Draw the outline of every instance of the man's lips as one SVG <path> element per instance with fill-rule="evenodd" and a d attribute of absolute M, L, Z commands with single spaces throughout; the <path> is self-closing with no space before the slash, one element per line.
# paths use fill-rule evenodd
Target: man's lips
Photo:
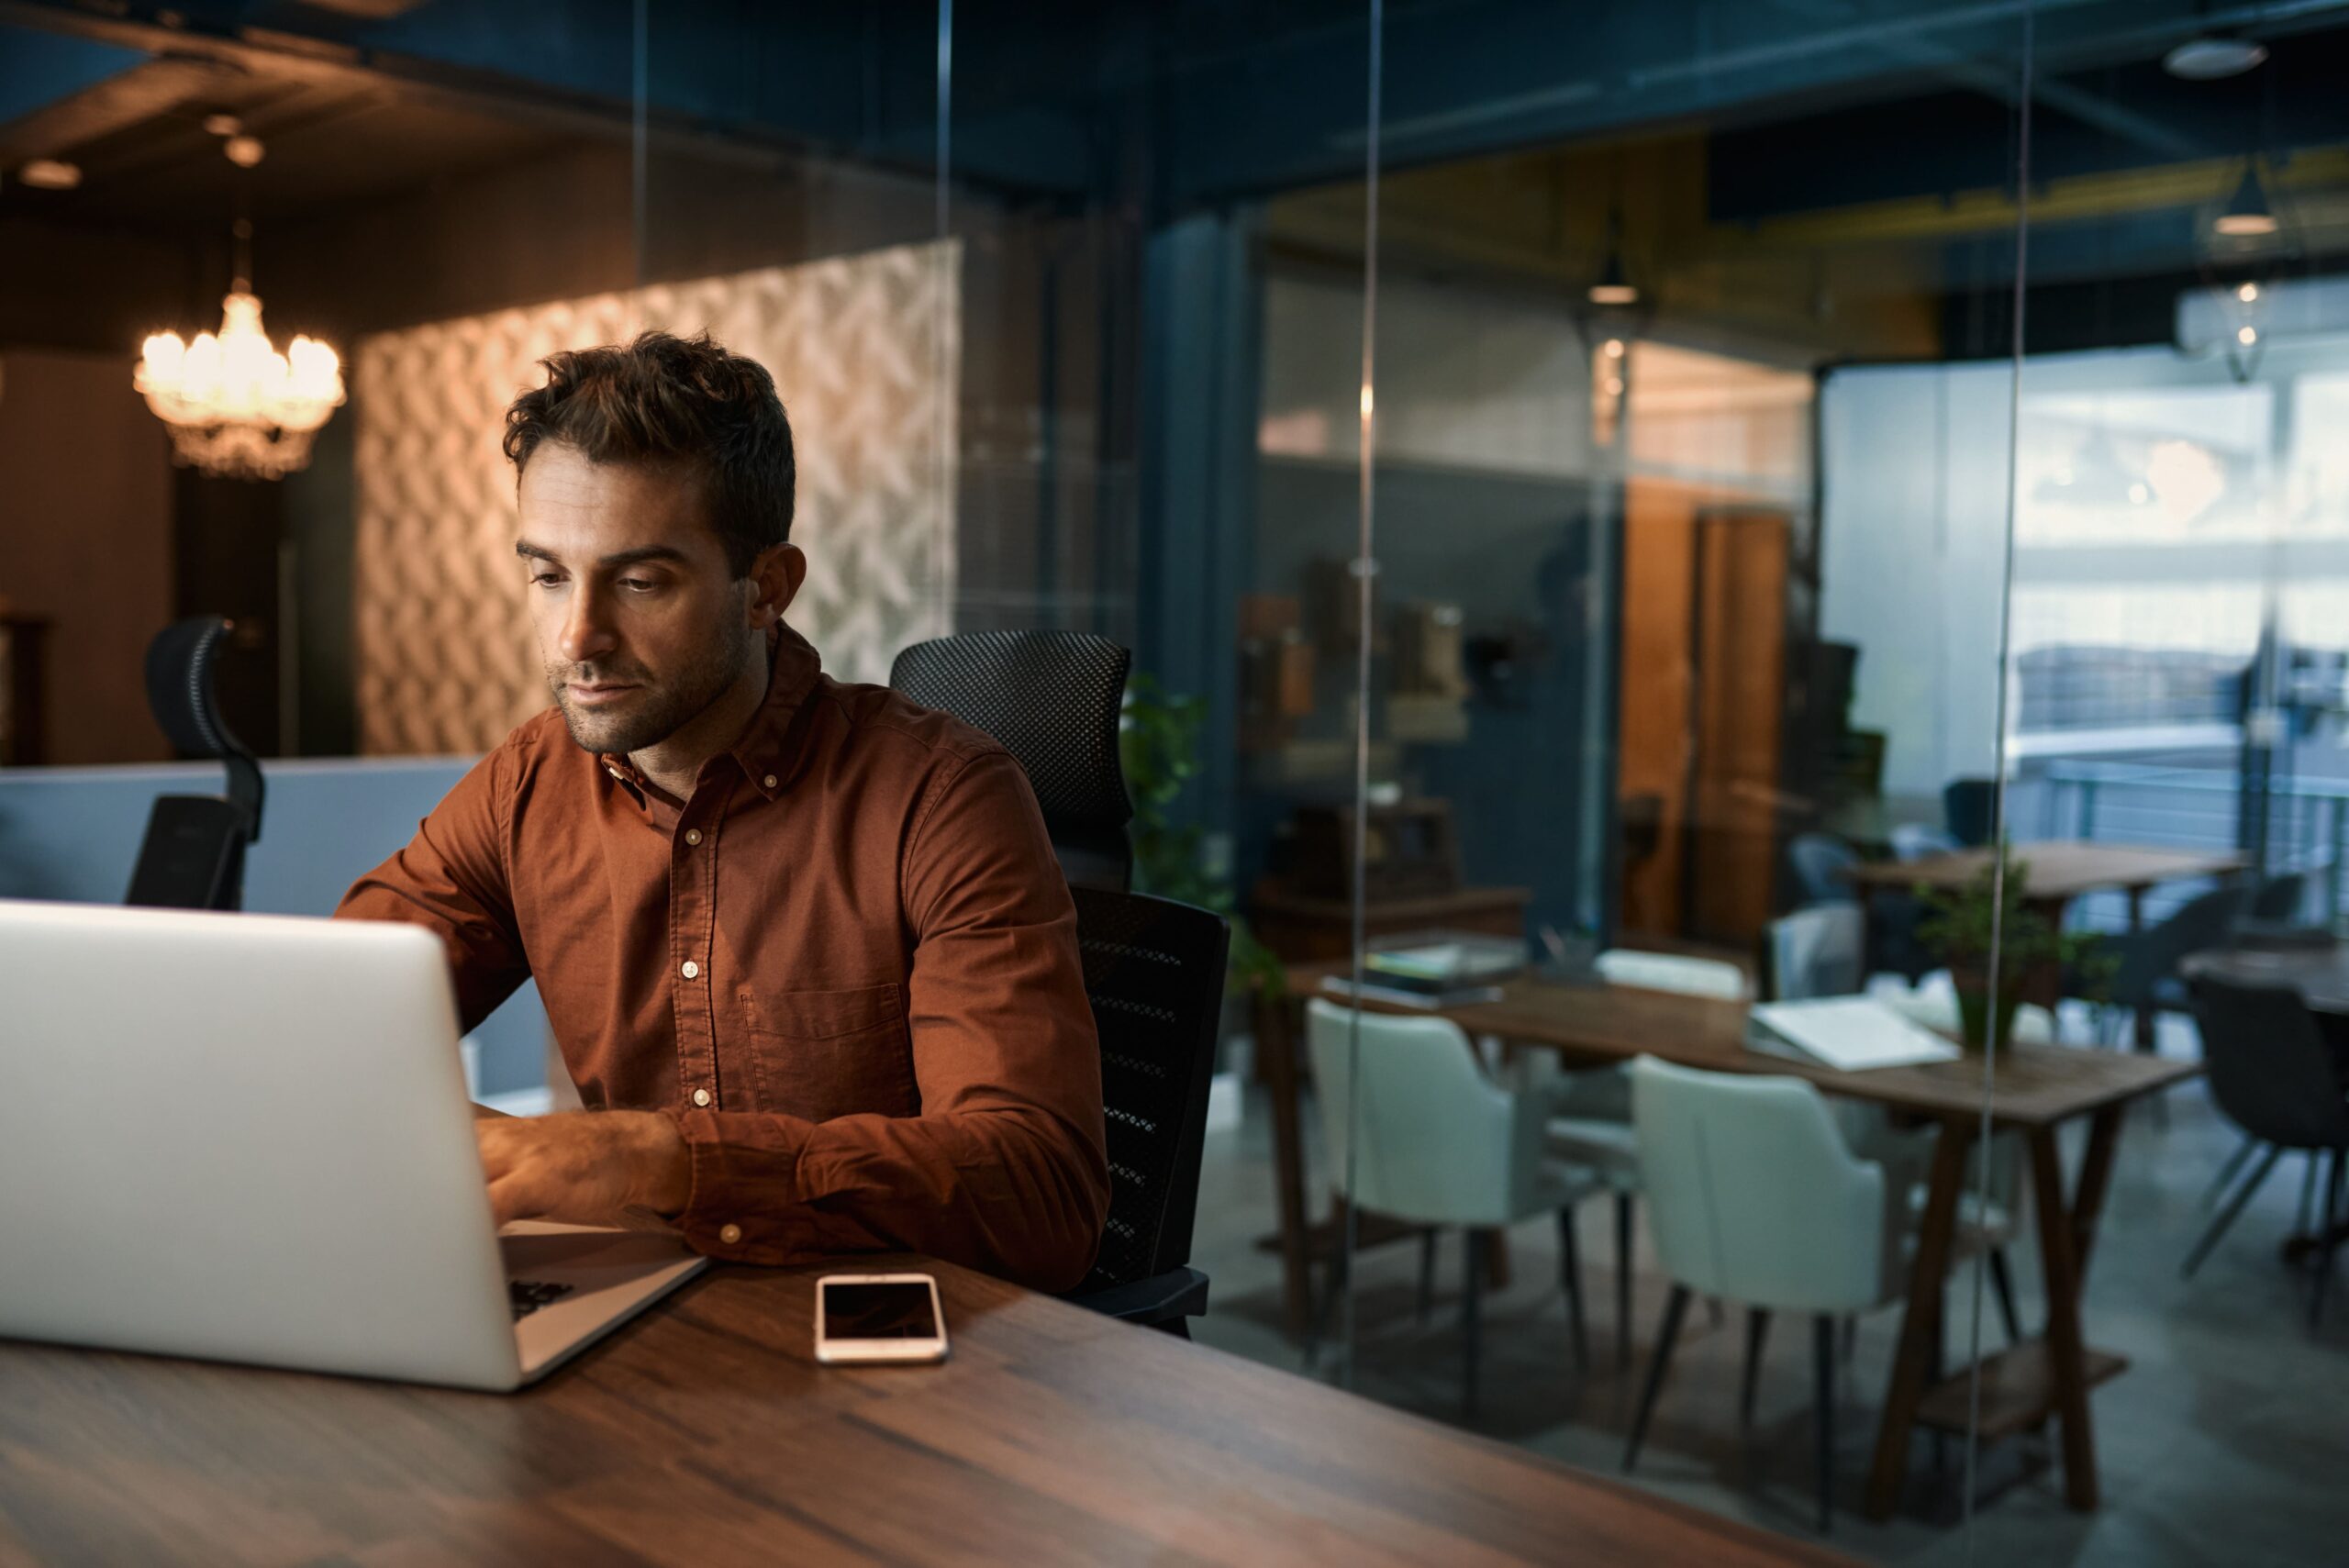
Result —
<path fill-rule="evenodd" d="M 607 683 L 587 684 L 574 682 L 567 684 L 567 688 L 575 701 L 594 705 L 617 700 L 638 689 L 636 684 L 621 683 Z"/>

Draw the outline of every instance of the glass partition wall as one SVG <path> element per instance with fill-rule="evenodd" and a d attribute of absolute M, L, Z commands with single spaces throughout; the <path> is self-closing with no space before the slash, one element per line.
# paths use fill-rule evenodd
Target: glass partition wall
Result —
<path fill-rule="evenodd" d="M 1895 868 L 1945 831 L 1944 785 L 1966 778 L 1995 795 L 1999 714 L 1949 691 L 1997 693 L 2008 525 L 2004 466 L 2019 244 L 2020 18 L 1912 29 L 1697 6 L 1688 34 L 1663 39 L 1490 7 L 1478 90 L 1464 93 L 1445 48 L 1459 18 L 1390 9 L 1364 252 L 1375 294 L 1367 498 L 1372 535 L 1362 912 L 1374 1014 L 1321 1009 L 1307 1027 L 1321 1094 L 1341 1078 L 1354 1235 L 1339 1371 L 1357 1388 L 1778 1529 L 1834 1529 L 1846 1545 L 1898 1542 L 1902 1509 L 1961 1511 L 1962 1480 L 1924 1462 L 1972 1418 L 1955 1373 L 1987 1294 L 1975 1281 L 2029 1249 L 2018 1220 L 1979 1221 L 1926 1280 L 1910 1278 L 1938 1150 L 1982 1070 L 1950 1043 L 1961 1022 L 1930 913 Z M 1972 361 L 1988 450 L 1954 462 L 1926 440 L 1839 427 L 1839 381 L 1884 363 Z M 1934 1092 L 1900 1095 L 1807 1062 L 1804 1081 L 1753 1071 L 1765 1047 L 1794 1062 L 1856 995 L 1880 1027 L 1949 1057 Z M 1274 205 L 1271 231 L 1328 232 L 1347 197 L 1308 195 Z M 1785 1006 L 1787 1037 L 1749 1037 L 1752 1005 Z M 1913 157 L 1842 157 L 1901 128 Z"/>
<path fill-rule="evenodd" d="M 656 326 L 711 333 L 774 370 L 798 433 L 808 586 L 792 615 L 839 677 L 879 682 L 911 642 L 996 628 L 1091 631 L 1133 650 L 1123 735 L 1137 889 L 1229 911 L 1236 931 L 1191 1257 L 1215 1282 L 1197 1339 L 1749 1522 L 1889 1562 L 1998 1551 L 2020 1562 L 2321 1559 L 2346 1306 L 2322 1298 L 2336 1146 L 2241 1084 L 2296 1071 L 2307 1104 L 2332 1080 L 2344 813 L 2337 415 L 2349 412 L 2333 79 L 2349 18 L 2330 6 L 1666 3 L 1627 11 L 1469 0 L 1207 5 L 495 8 L 444 0 L 272 39 L 196 4 L 181 29 L 29 5 L 6 28 L 57 89 L 194 52 L 228 61 L 149 123 L 50 153 L 80 172 L 0 185 L 0 474 L 20 498 L 59 477 L 33 408 L 86 407 L 75 438 L 145 487 L 89 524 L 149 546 L 119 626 L 14 513 L 0 615 L 55 623 L 50 762 L 160 760 L 118 652 L 175 613 L 237 615 L 230 721 L 274 757 L 474 752 L 543 699 L 504 563 L 511 496 L 496 415 L 541 355 Z M 209 327 L 234 276 L 267 299 L 269 329 L 333 345 L 348 391 L 303 469 L 270 483 L 173 471 L 161 424 L 123 395 L 139 333 Z M 537 1083 L 543 1021 L 487 1045 L 482 1087 Z"/>

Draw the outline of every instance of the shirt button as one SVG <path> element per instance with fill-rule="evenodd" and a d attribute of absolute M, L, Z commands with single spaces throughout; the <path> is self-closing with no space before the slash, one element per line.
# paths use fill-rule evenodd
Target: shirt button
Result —
<path fill-rule="evenodd" d="M 740 1242 L 742 1233 L 740 1225 L 729 1223 L 720 1228 L 719 1236 L 721 1242 L 730 1245 Z"/>
<path fill-rule="evenodd" d="M 772 773 L 767 773 L 763 779 L 763 786 L 769 789 L 774 788 L 777 784 L 777 776 Z"/>
<path fill-rule="evenodd" d="M 685 962 L 681 967 L 681 973 L 685 979 L 691 980 L 696 978 L 699 973 L 699 967 L 695 961 L 688 960 Z"/>
<path fill-rule="evenodd" d="M 694 1091 L 692 1097 L 693 1103 L 697 1106 L 706 1107 L 711 1104 L 712 1097 L 707 1089 L 698 1088 Z"/>
<path fill-rule="evenodd" d="M 697 829 L 689 829 L 685 836 L 686 843 L 690 846 L 697 846 L 702 840 L 703 834 Z"/>

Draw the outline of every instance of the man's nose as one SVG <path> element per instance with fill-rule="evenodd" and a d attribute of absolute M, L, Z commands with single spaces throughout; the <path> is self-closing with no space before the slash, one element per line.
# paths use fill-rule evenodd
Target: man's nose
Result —
<path fill-rule="evenodd" d="M 617 645 L 604 596 L 590 585 L 581 584 L 572 596 L 559 633 L 558 652 L 568 663 L 584 664 L 610 653 Z"/>

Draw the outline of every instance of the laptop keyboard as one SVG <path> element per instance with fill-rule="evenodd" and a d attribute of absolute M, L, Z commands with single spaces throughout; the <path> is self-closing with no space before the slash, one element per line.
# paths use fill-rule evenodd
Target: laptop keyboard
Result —
<path fill-rule="evenodd" d="M 572 1284 L 508 1279 L 509 1299 L 512 1318 L 518 1321 L 542 1307 L 573 1293 L 575 1287 Z"/>

